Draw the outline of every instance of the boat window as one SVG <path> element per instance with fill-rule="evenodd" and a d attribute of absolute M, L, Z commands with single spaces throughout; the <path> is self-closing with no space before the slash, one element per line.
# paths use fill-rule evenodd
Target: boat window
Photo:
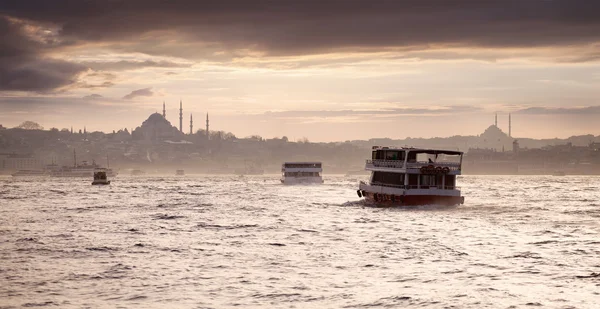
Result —
<path fill-rule="evenodd" d="M 409 186 L 414 186 L 414 187 L 418 186 L 418 174 L 409 174 L 408 180 L 409 182 Z"/>
<path fill-rule="evenodd" d="M 374 172 L 371 181 L 373 183 L 385 184 L 394 185 L 404 185 L 404 180 L 405 174 L 401 173 L 383 172 Z"/>
<path fill-rule="evenodd" d="M 403 161 L 405 157 L 405 152 L 403 151 L 391 151 L 387 150 L 389 151 L 385 151 L 385 160 L 401 160 Z"/>
<path fill-rule="evenodd" d="M 284 175 L 286 177 L 320 177 L 320 176 L 319 172 L 285 172 Z"/>
<path fill-rule="evenodd" d="M 421 174 L 420 176 L 419 174 L 420 180 L 420 187 L 423 188 L 427 188 L 431 186 L 436 186 L 436 175 L 425 175 Z"/>
<path fill-rule="evenodd" d="M 448 187 L 455 187 L 456 185 L 456 176 L 454 175 L 445 175 L 445 186 Z"/>
<path fill-rule="evenodd" d="M 321 168 L 323 164 L 319 163 L 285 163 L 284 166 L 284 168 Z"/>

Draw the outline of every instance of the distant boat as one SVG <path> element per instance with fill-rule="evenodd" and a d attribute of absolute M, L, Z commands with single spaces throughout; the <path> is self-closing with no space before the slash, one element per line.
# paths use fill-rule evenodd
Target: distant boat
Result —
<path fill-rule="evenodd" d="M 48 176 L 48 172 L 44 170 L 20 170 L 16 172 L 11 174 L 14 177 L 37 177 Z"/>
<path fill-rule="evenodd" d="M 100 168 L 99 168 L 95 170 L 93 175 L 94 179 L 93 180 L 92 185 L 109 185 L 111 182 L 108 180 L 107 173 L 106 169 Z"/>
<path fill-rule="evenodd" d="M 54 171 L 58 169 L 58 165 L 57 165 L 53 163 L 52 164 L 46 165 L 44 169 L 24 170 L 18 170 L 17 172 L 10 174 L 14 177 L 39 177 L 48 176 Z"/>
<path fill-rule="evenodd" d="M 281 182 L 284 184 L 322 184 L 323 180 L 321 176 L 322 170 L 322 162 L 286 162 L 282 164 L 282 175 Z"/>
<path fill-rule="evenodd" d="M 95 170 L 101 168 L 99 165 L 94 162 L 90 164 L 86 161 L 82 161 L 82 165 L 77 163 L 75 149 L 74 152 L 74 166 L 65 166 L 51 170 L 49 175 L 53 177 L 77 177 L 81 178 L 90 177 L 94 175 Z M 104 169 L 108 177 L 113 177 L 117 175 L 117 173 L 108 167 L 108 156 L 107 159 L 107 168 Z"/>
<path fill-rule="evenodd" d="M 554 171 L 552 174 L 552 176 L 564 176 L 567 174 L 563 171 Z"/>
<path fill-rule="evenodd" d="M 185 173 L 183 169 L 178 169 L 175 174 L 178 176 L 182 176 L 186 174 Z"/>

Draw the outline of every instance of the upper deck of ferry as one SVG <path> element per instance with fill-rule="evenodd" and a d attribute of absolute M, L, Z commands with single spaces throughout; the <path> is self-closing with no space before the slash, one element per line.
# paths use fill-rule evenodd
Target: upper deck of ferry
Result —
<path fill-rule="evenodd" d="M 322 172 L 322 163 L 320 162 L 286 162 L 282 164 L 282 168 L 281 171 L 284 172 Z"/>
<path fill-rule="evenodd" d="M 381 171 L 411 173 L 421 173 L 424 168 L 442 168 L 447 170 L 449 174 L 453 174 L 457 175 L 461 173 L 463 152 L 458 151 L 400 147 L 402 148 L 373 146 L 372 151 L 372 158 L 367 160 L 365 169 L 373 171 Z"/>

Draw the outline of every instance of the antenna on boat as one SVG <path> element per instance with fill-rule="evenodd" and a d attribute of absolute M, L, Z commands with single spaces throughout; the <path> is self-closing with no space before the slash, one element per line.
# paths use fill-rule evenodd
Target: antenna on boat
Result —
<path fill-rule="evenodd" d="M 76 161 L 77 163 L 76 158 L 76 152 L 74 148 L 73 152 L 74 158 L 74 167 L 77 167 L 77 164 Z"/>
<path fill-rule="evenodd" d="M 110 168 L 108 155 L 108 153 L 106 157 L 107 161 L 107 168 Z"/>

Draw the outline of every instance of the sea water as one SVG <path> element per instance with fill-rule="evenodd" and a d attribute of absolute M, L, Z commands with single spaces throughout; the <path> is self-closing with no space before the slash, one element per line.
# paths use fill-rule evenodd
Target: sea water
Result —
<path fill-rule="evenodd" d="M 380 208 L 366 204 L 355 194 L 360 177 L 324 176 L 324 185 L 282 186 L 276 176 L 234 177 L 201 175 L 177 177 L 115 177 L 110 186 L 90 186 L 91 179 L 26 179 L 0 178 L 0 308 L 45 307 L 70 308 L 382 308 L 527 308 L 533 306 L 552 308 L 600 308 L 600 177 L 504 176 L 462 176 L 458 181 L 466 200 L 464 205 L 453 207 Z"/>

